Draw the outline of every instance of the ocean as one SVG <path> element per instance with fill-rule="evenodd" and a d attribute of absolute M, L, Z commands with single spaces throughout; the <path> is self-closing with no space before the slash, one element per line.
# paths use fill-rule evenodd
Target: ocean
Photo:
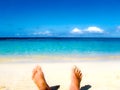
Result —
<path fill-rule="evenodd" d="M 0 39 L 0 56 L 4 56 L 9 55 L 9 56 L 20 55 L 99 55 L 104 54 L 102 55 L 109 54 L 114 54 L 120 55 L 120 38 L 21 38 L 11 38 L 3 39 L 4 38 Z"/>

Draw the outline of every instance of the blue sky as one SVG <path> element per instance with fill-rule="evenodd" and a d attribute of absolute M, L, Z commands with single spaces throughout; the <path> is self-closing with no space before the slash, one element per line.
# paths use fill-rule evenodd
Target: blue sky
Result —
<path fill-rule="evenodd" d="M 120 4 L 120 0 L 0 0 L 0 37 L 12 36 L 13 37 L 40 37 L 89 37 L 120 37 L 120 7 L 119 2 Z"/>

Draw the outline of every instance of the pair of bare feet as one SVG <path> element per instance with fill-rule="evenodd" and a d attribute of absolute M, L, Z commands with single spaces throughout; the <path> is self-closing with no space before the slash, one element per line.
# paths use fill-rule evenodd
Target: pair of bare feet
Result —
<path fill-rule="evenodd" d="M 40 66 L 37 66 L 33 69 L 33 73 L 32 78 L 35 83 L 37 86 L 39 90 L 51 90 L 45 79 L 44 74 Z M 71 83 L 69 89 L 70 90 L 80 90 L 80 83 L 82 78 L 82 74 L 80 70 L 75 66 L 72 68 L 71 79 Z"/>

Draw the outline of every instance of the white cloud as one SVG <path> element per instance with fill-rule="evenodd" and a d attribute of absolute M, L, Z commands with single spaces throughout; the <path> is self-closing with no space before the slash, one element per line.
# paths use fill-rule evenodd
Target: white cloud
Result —
<path fill-rule="evenodd" d="M 120 26 L 118 26 L 117 29 L 120 30 Z"/>
<path fill-rule="evenodd" d="M 117 26 L 116 32 L 120 32 L 120 26 Z"/>
<path fill-rule="evenodd" d="M 120 26 L 116 27 L 119 29 L 120 29 Z"/>
<path fill-rule="evenodd" d="M 51 35 L 51 32 L 49 31 L 45 31 L 41 32 L 34 32 L 33 35 Z"/>
<path fill-rule="evenodd" d="M 88 28 L 84 30 L 90 33 L 103 33 L 105 31 L 102 29 L 94 26 L 90 26 L 92 27 L 88 27 Z"/>
<path fill-rule="evenodd" d="M 82 30 L 78 29 L 79 28 L 75 28 L 71 31 L 70 32 L 70 33 L 75 34 L 82 34 L 83 33 Z"/>

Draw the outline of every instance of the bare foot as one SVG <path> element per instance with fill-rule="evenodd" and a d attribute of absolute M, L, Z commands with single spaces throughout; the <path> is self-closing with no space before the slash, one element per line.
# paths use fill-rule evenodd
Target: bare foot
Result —
<path fill-rule="evenodd" d="M 44 75 L 40 66 L 36 66 L 36 67 L 37 68 L 33 69 L 33 73 L 32 78 L 35 83 L 39 89 L 40 90 L 50 90 L 50 88 L 46 82 L 45 77 L 44 79 Z"/>
<path fill-rule="evenodd" d="M 70 89 L 68 90 L 80 90 L 80 83 L 82 79 L 82 74 L 80 70 L 79 70 L 75 65 L 72 70 L 71 82 Z"/>

